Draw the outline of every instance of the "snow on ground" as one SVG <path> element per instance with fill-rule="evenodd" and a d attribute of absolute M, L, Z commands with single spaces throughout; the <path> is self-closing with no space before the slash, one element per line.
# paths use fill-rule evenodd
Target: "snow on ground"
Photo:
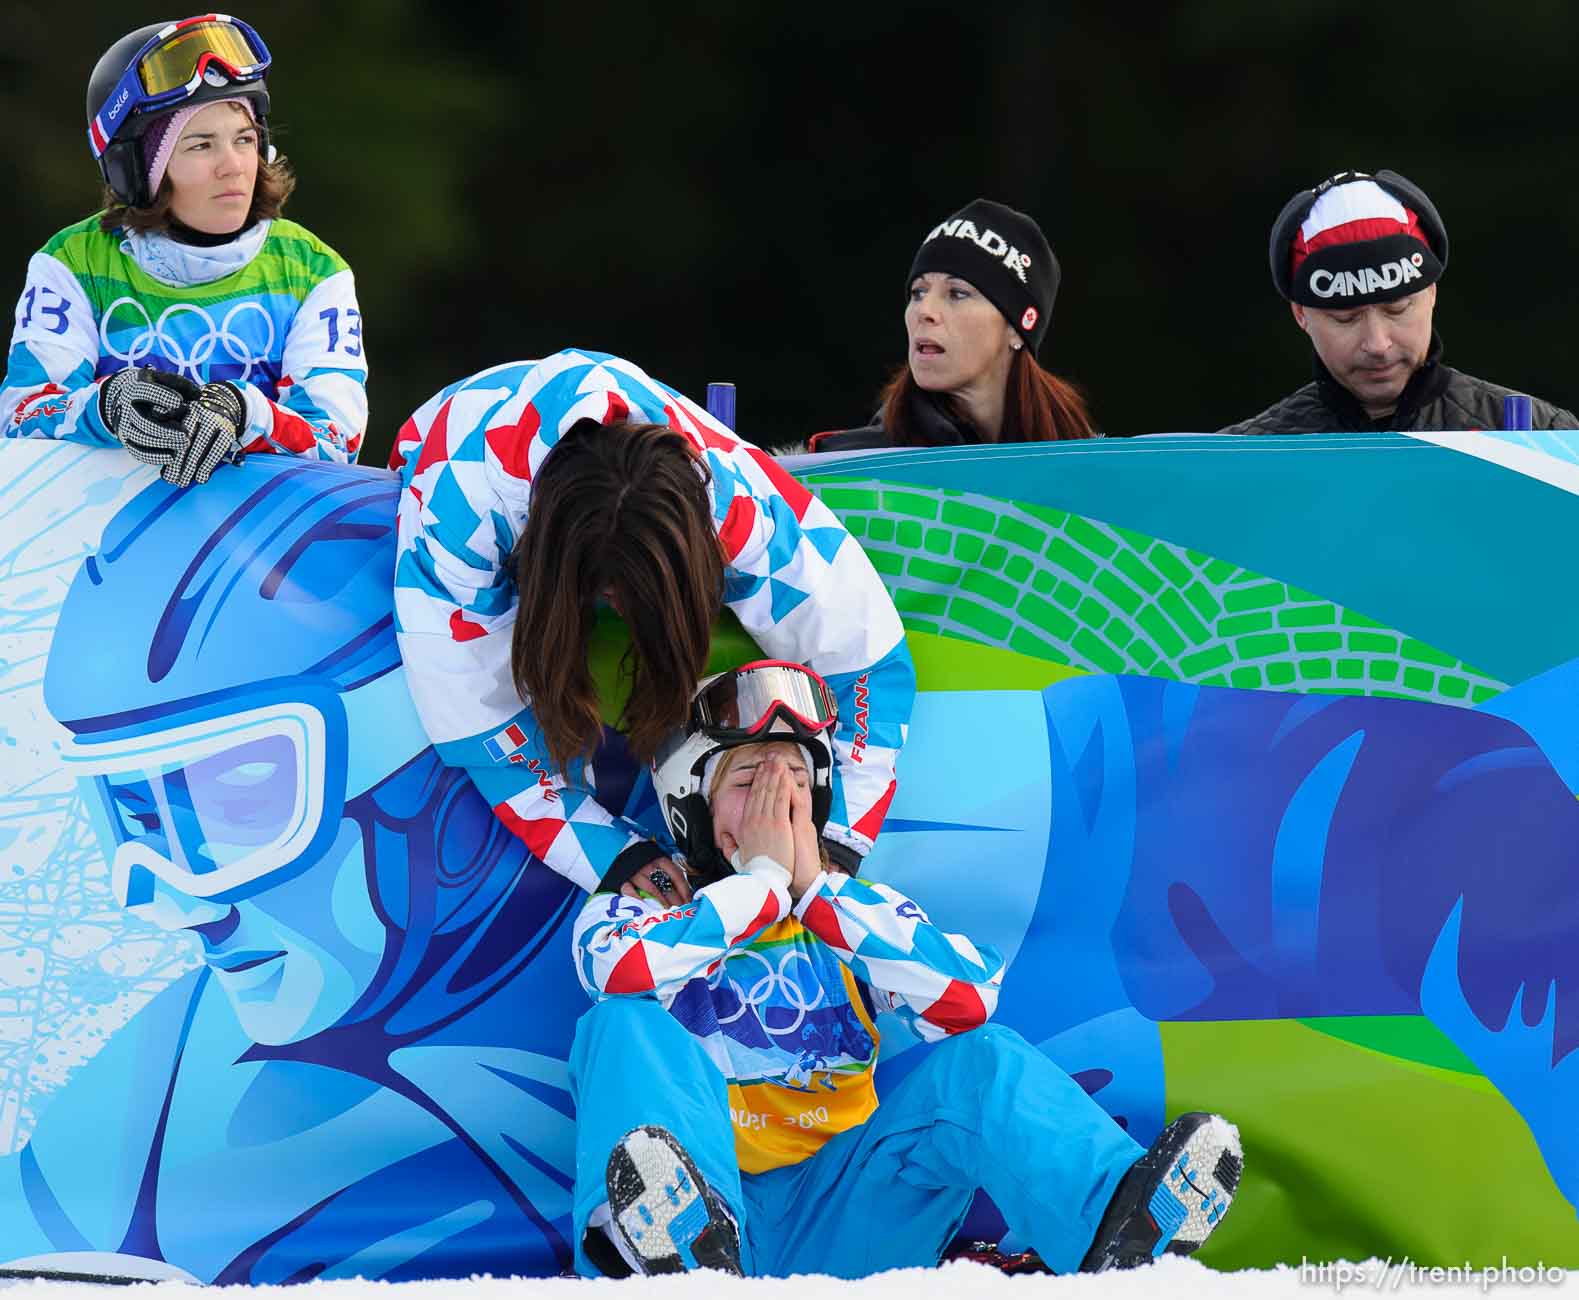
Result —
<path fill-rule="evenodd" d="M 1440 1278 L 1413 1266 L 1375 1260 L 1360 1264 L 1289 1266 L 1221 1274 L 1191 1260 L 1169 1257 L 1146 1269 L 1101 1275 L 1009 1277 L 983 1266 L 961 1262 L 934 1269 L 897 1270 L 853 1282 L 822 1276 L 802 1276 L 789 1279 L 738 1279 L 710 1273 L 623 1281 L 558 1279 L 480 1278 L 395 1284 L 357 1279 L 317 1282 L 295 1286 L 245 1288 L 249 1300 L 388 1300 L 578 1300 L 882 1300 L 924 1300 L 930 1296 L 961 1300 L 1208 1300 L 1313 1300 L 1321 1294 L 1457 1294 L 1466 1297 L 1497 1293 L 1579 1293 L 1579 1287 L 1556 1268 L 1522 1280 L 1516 1272 L 1440 1270 Z M 5 1285 L 6 1300 L 31 1300 L 35 1297 L 82 1297 L 90 1290 L 103 1294 L 104 1289 L 75 1283 L 34 1281 Z M 191 1284 L 163 1281 L 115 1291 L 136 1300 L 193 1300 Z"/>

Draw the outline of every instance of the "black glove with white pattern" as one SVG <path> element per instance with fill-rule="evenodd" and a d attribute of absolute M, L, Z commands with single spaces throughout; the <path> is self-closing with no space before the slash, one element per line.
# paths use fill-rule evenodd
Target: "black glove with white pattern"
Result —
<path fill-rule="evenodd" d="M 200 386 L 185 377 L 149 367 L 122 370 L 105 381 L 100 390 L 100 412 L 105 424 L 134 458 L 158 468 L 163 479 L 179 488 L 207 481 L 218 464 L 227 459 L 238 465 L 243 458 L 238 437 L 245 421 L 245 405 L 239 392 L 231 383 L 213 382 Z"/>
<path fill-rule="evenodd" d="M 193 482 L 205 483 L 221 462 L 239 464 L 245 459 L 240 444 L 240 435 L 246 420 L 245 404 L 239 391 L 227 381 L 205 383 L 188 405 L 182 425 L 187 440 L 173 464 L 160 472 L 167 481 L 183 488 Z"/>
<path fill-rule="evenodd" d="M 122 369 L 101 384 L 99 396 L 100 414 L 105 425 L 135 459 L 163 470 L 172 463 L 187 439 L 181 425 L 189 403 L 200 391 L 197 385 L 181 376 L 148 367 Z"/>

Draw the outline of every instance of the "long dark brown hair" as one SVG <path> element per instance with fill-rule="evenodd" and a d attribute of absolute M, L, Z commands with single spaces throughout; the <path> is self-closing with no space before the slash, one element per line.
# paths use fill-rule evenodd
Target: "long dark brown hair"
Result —
<path fill-rule="evenodd" d="M 173 191 L 168 174 L 163 177 L 151 204 L 145 207 L 133 207 L 122 202 L 108 185 L 104 186 L 102 197 L 104 209 L 100 216 L 100 229 L 107 232 L 119 229 L 142 232 L 166 230 L 172 225 L 170 207 Z M 296 185 L 296 177 L 288 158 L 279 154 L 271 163 L 260 156 L 250 207 L 240 230 L 249 229 L 260 220 L 278 218 Z M 246 109 L 234 104 L 237 112 L 245 113 Z"/>
<path fill-rule="evenodd" d="M 917 385 L 908 365 L 898 367 L 880 394 L 883 424 L 893 445 L 929 445 L 911 413 L 915 402 L 931 400 L 941 404 L 956 424 L 982 442 L 1018 442 L 1091 438 L 1096 433 L 1082 392 L 1073 384 L 1045 370 L 1025 348 L 1015 352 L 1007 375 L 1002 430 L 997 436 L 975 427 L 962 407 L 947 396 L 928 393 Z"/>
<path fill-rule="evenodd" d="M 519 693 L 531 703 L 550 757 L 561 771 L 594 751 L 601 737 L 599 698 L 587 656 L 598 600 L 606 594 L 629 628 L 631 642 L 620 667 L 631 687 L 620 725 L 638 762 L 649 761 L 663 737 L 686 718 L 695 684 L 705 671 L 713 623 L 722 608 L 725 561 L 713 522 L 707 468 L 684 436 L 664 425 L 583 421 L 573 426 L 547 456 L 534 479 L 525 527 L 512 555 L 519 599 L 512 641 L 512 674 Z"/>

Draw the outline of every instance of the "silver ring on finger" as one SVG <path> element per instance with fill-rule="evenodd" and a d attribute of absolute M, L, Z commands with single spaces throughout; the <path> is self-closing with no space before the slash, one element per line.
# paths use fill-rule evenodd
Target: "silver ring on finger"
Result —
<path fill-rule="evenodd" d="M 664 894 L 675 892 L 675 882 L 668 872 L 661 868 L 655 868 L 649 872 L 649 878 L 655 889 Z"/>

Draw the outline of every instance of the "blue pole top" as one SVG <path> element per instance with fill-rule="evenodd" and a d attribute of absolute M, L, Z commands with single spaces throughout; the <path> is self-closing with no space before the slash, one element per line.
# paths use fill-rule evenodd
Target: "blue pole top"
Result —
<path fill-rule="evenodd" d="M 1503 406 L 1503 422 L 1502 426 L 1504 430 L 1529 430 L 1533 429 L 1532 398 L 1527 394 L 1509 394 L 1504 397 Z"/>
<path fill-rule="evenodd" d="M 709 413 L 733 432 L 736 427 L 736 387 L 733 383 L 723 382 L 711 382 L 707 385 L 706 406 Z"/>

